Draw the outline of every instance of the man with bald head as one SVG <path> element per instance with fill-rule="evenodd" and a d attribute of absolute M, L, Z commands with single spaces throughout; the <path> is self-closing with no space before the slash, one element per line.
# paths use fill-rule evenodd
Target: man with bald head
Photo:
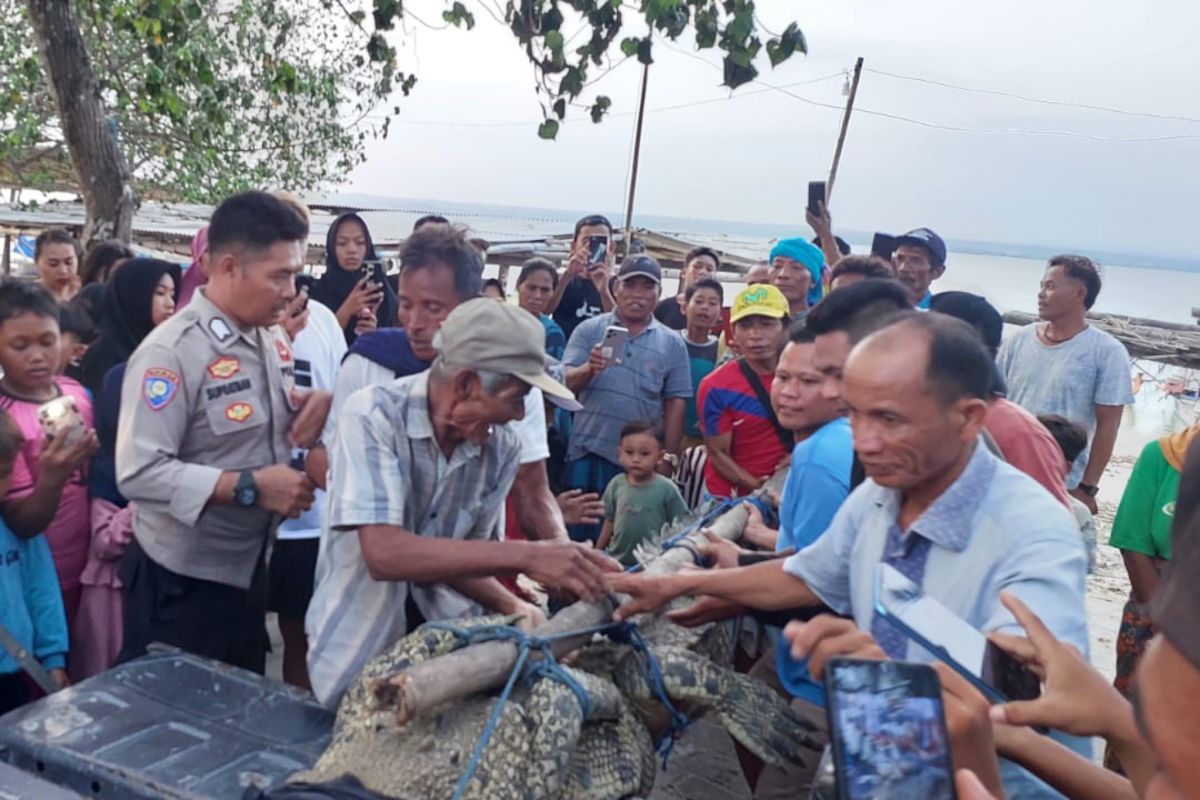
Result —
<path fill-rule="evenodd" d="M 824 605 L 851 618 L 893 659 L 928 661 L 934 659 L 876 614 L 873 601 L 878 564 L 887 564 L 904 574 L 925 592 L 980 631 L 1019 632 L 1019 626 L 1000 602 L 1000 590 L 1010 591 L 1035 609 L 1058 638 L 1086 651 L 1088 641 L 1084 605 L 1085 555 L 1071 514 L 1031 478 L 999 460 L 979 443 L 994 377 L 991 358 L 972 329 L 964 322 L 936 313 L 901 312 L 891 324 L 860 342 L 849 354 L 842 381 L 842 397 L 849 410 L 855 448 L 867 478 L 847 499 L 822 537 L 789 558 L 741 568 L 647 576 L 620 573 L 607 577 L 610 587 L 631 597 L 615 614 L 622 619 L 657 608 L 680 595 L 711 595 L 765 610 Z"/>

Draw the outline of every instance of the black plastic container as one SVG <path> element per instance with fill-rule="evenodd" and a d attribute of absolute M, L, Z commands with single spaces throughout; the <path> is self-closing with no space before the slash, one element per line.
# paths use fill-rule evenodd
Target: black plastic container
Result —
<path fill-rule="evenodd" d="M 282 783 L 292 772 L 309 767 L 328 744 L 334 717 L 308 694 L 243 670 L 175 650 L 161 650 L 103 673 L 66 690 L 0 717 L 0 760 L 51 783 L 90 797 L 123 799 L 164 798 L 229 800 L 242 797 L 248 787 L 266 789 Z"/>

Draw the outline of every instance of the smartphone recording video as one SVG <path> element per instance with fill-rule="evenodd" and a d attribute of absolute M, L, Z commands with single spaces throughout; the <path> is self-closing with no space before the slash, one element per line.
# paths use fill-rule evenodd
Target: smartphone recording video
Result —
<path fill-rule="evenodd" d="M 827 191 L 827 185 L 825 181 L 808 182 L 808 196 L 807 209 L 809 213 L 815 216 L 820 216 L 822 207 L 826 205 Z"/>
<path fill-rule="evenodd" d="M 609 238 L 607 235 L 588 235 L 588 265 L 589 269 L 594 269 L 604 264 L 607 258 Z"/>
<path fill-rule="evenodd" d="M 882 798 L 919 798 L 923 800 L 952 800 L 956 797 L 939 681 L 931 666 L 902 662 L 835 659 L 825 666 L 825 684 L 828 698 L 827 711 L 840 800 L 878 800 Z"/>
<path fill-rule="evenodd" d="M 995 702 L 1037 699 L 1042 691 L 1039 679 L 1012 656 L 991 642 L 985 635 L 934 599 L 924 594 L 918 586 L 890 565 L 882 564 L 877 567 L 876 611 L 922 648 L 957 671 Z"/>

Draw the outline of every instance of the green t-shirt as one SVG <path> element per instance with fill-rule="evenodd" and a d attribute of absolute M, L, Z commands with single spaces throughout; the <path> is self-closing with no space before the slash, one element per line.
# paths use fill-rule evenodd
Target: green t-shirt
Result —
<path fill-rule="evenodd" d="M 613 534 L 606 548 L 607 552 L 627 566 L 632 566 L 636 561 L 632 553 L 636 545 L 656 535 L 664 524 L 689 511 L 674 481 L 656 474 L 650 483 L 643 485 L 631 485 L 626 475 L 622 474 L 613 478 L 606 488 L 603 498 L 605 518 L 613 521 Z"/>
<path fill-rule="evenodd" d="M 1160 443 L 1156 440 L 1146 446 L 1134 466 L 1113 524 L 1110 540 L 1111 546 L 1163 559 L 1170 559 L 1170 537 L 1181 474 L 1168 463 L 1163 453 Z"/>
<path fill-rule="evenodd" d="M 693 393 L 686 403 L 684 433 L 688 436 L 700 438 L 701 432 L 697 404 L 700 382 L 715 369 L 719 348 L 719 339 L 711 335 L 705 344 L 696 344 L 687 339 L 685 331 L 680 331 L 688 352 Z"/>

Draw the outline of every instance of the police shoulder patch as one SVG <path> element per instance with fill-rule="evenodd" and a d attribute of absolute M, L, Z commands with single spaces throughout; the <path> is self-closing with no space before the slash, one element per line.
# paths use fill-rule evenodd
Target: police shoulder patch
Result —
<path fill-rule="evenodd" d="M 252 415 L 254 410 L 252 405 L 247 402 L 234 402 L 227 406 L 225 413 L 226 418 L 233 422 L 242 423 L 249 419 Z"/>
<path fill-rule="evenodd" d="M 235 376 L 240 370 L 240 361 L 237 357 L 229 356 L 222 356 L 207 366 L 207 371 L 214 379 L 226 379 Z"/>
<path fill-rule="evenodd" d="M 151 410 L 158 411 L 169 405 L 178 392 L 181 381 L 180 376 L 174 371 L 163 368 L 151 367 L 146 370 L 143 379 L 143 398 Z"/>

